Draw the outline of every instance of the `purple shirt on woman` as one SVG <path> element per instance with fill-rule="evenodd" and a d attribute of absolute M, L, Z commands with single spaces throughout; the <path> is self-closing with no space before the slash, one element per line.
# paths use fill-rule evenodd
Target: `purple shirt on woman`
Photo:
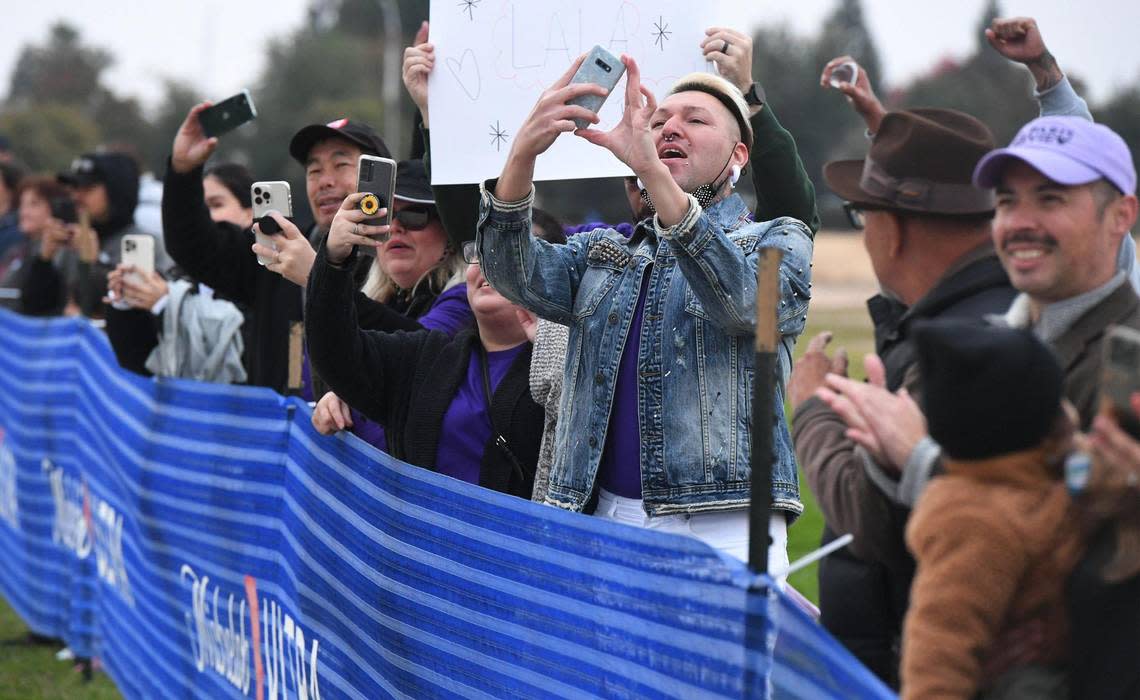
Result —
<path fill-rule="evenodd" d="M 425 329 L 441 331 L 452 337 L 471 324 L 473 316 L 468 303 L 465 284 L 458 284 L 441 293 L 436 299 L 431 307 L 418 321 Z M 354 409 L 350 409 L 353 426 L 350 430 L 353 434 L 384 452 L 388 452 L 384 426 L 369 419 Z M 303 368 L 303 387 L 302 396 L 308 401 L 314 400 L 313 395 L 309 361 L 306 347 Z"/>
<path fill-rule="evenodd" d="M 484 381 L 481 353 L 477 349 L 471 353 L 466 377 L 444 416 L 437 454 L 436 471 L 473 484 L 479 484 L 483 455 L 493 431 Z M 507 350 L 486 353 L 492 395 L 514 361 L 525 347 L 524 343 Z"/>

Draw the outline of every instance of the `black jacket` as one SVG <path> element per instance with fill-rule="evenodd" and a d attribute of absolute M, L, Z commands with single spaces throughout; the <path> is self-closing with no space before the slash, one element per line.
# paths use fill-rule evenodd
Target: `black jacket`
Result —
<path fill-rule="evenodd" d="M 480 351 L 478 332 L 473 328 L 462 331 L 453 338 L 441 332 L 425 330 L 405 331 L 409 319 L 389 309 L 382 311 L 386 321 L 375 326 L 392 332 L 361 330 L 355 306 L 349 303 L 353 288 L 351 268 L 329 264 L 322 244 L 310 275 L 306 301 L 309 314 L 306 335 L 312 365 L 338 396 L 371 419 L 385 425 L 390 454 L 411 464 L 435 470 L 443 418 L 466 376 L 472 353 Z M 543 408 L 532 400 L 529 388 L 530 348 L 528 344 L 495 390 L 490 411 L 495 433 L 484 449 L 479 485 L 529 499 L 533 488 L 535 466 L 544 422 Z M 506 447 L 497 443 L 496 435 L 505 439 Z"/>
<path fill-rule="evenodd" d="M 249 375 L 248 384 L 270 387 L 281 393 L 298 388 L 288 386 L 289 355 L 291 327 L 302 322 L 302 302 L 304 291 L 288 280 L 260 265 L 252 250 L 253 234 L 232 224 L 213 222 L 204 201 L 201 167 L 187 174 L 178 174 L 169 165 L 164 181 L 162 212 L 167 252 L 188 276 L 214 289 L 218 295 L 248 309 L 247 322 L 251 324 L 246 340 L 245 364 Z M 352 294 L 365 327 L 371 327 L 386 308 L 357 290 Z M 356 272 L 357 288 L 367 270 L 368 259 L 363 261 Z M 420 327 L 413 319 L 404 320 L 413 327 Z"/>
<path fill-rule="evenodd" d="M 821 623 L 858 658 L 887 683 L 897 688 L 900 638 L 903 618 L 908 607 L 910 583 L 914 573 L 914 563 L 905 547 L 903 536 L 910 509 L 891 503 L 887 522 L 876 522 L 877 532 L 863 537 L 877 540 L 874 549 L 878 554 L 872 562 L 844 549 L 822 560 L 819 571 Z M 893 391 L 905 385 L 915 398 L 922 387 L 917 372 L 916 350 L 909 331 L 915 321 L 938 318 L 974 319 L 981 323 L 986 315 L 1004 313 L 1017 295 L 991 246 L 987 245 L 965 256 L 936 286 L 910 308 L 879 295 L 867 301 L 874 328 L 876 350 L 885 364 L 888 389 Z M 831 542 L 837 535 L 825 526 L 822 542 Z M 820 503 L 827 521 L 836 516 L 828 516 L 828 504 Z"/>

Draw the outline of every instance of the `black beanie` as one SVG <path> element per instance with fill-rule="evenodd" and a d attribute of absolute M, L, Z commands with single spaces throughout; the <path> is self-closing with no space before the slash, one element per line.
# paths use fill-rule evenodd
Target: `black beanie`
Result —
<path fill-rule="evenodd" d="M 931 436 L 951 458 L 966 460 L 984 459 L 1037 446 L 1049 433 L 1060 410 L 1063 372 L 1053 352 L 1029 331 L 957 321 L 931 321 L 915 325 L 913 329 L 922 384 L 923 407 Z"/>

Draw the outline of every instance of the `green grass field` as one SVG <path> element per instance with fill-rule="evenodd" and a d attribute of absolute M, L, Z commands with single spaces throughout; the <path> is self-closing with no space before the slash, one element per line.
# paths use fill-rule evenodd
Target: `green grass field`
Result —
<path fill-rule="evenodd" d="M 99 700 L 121 697 L 116 688 L 106 674 L 96 673 L 90 682 L 84 681 L 82 674 L 74 670 L 74 662 L 56 661 L 55 654 L 61 645 L 41 646 L 26 645 L 27 627 L 2 597 L 0 597 L 0 700 L 44 699 L 49 700 Z"/>
<path fill-rule="evenodd" d="M 845 347 L 851 363 L 850 374 L 862 378 L 862 357 L 874 350 L 870 320 L 863 306 L 849 309 L 810 311 L 807 327 L 798 344 L 796 358 L 805 350 L 808 340 L 826 329 L 832 331 L 833 337 L 829 350 Z M 790 529 L 788 547 L 790 560 L 794 561 L 818 548 L 823 524 L 823 517 L 813 496 L 807 486 L 807 481 L 800 472 L 801 496 L 805 509 L 803 514 Z M 789 582 L 799 591 L 814 602 L 818 602 L 818 564 L 813 564 L 790 577 Z"/>
<path fill-rule="evenodd" d="M 84 682 L 81 674 L 73 670 L 73 663 L 57 661 L 55 657 L 58 646 L 28 646 L 22 643 L 27 633 L 26 627 L 4 599 L 0 596 L 0 700 L 49 699 L 63 699 L 96 700 L 119 697 L 117 690 L 106 674 L 96 673 L 92 681 Z M 864 310 L 860 307 L 839 311 L 812 311 L 807 328 L 798 346 L 798 353 L 802 353 L 808 339 L 824 329 L 834 332 L 832 347 L 845 346 L 852 360 L 852 375 L 862 376 L 861 357 L 872 350 L 869 321 Z M 818 548 L 823 522 L 822 516 L 801 474 L 801 492 L 806 511 L 789 530 L 789 556 L 792 561 Z M 812 601 L 816 601 L 818 596 L 817 565 L 813 565 L 790 577 L 791 584 Z"/>

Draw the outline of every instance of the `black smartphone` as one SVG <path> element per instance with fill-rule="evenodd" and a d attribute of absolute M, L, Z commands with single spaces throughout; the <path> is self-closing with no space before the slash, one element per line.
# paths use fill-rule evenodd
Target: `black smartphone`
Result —
<path fill-rule="evenodd" d="M 59 196 L 51 199 L 49 205 L 52 218 L 54 218 L 65 224 L 73 224 L 78 222 L 78 214 L 73 200 L 68 196 Z"/>
<path fill-rule="evenodd" d="M 248 90 L 243 91 L 199 112 L 198 119 L 203 131 L 207 137 L 216 137 L 228 132 L 247 122 L 251 121 L 257 117 L 256 109 Z"/>
<path fill-rule="evenodd" d="M 363 221 L 367 225 L 390 225 L 393 216 L 392 205 L 396 176 L 397 164 L 394 160 L 365 154 L 360 156 L 358 163 L 358 181 L 357 192 L 368 193 L 360 200 L 359 207 L 365 214 L 370 215 L 386 208 L 388 213 L 382 217 L 372 217 Z M 375 248 L 359 245 L 360 252 L 369 255 L 375 255 Z"/>

